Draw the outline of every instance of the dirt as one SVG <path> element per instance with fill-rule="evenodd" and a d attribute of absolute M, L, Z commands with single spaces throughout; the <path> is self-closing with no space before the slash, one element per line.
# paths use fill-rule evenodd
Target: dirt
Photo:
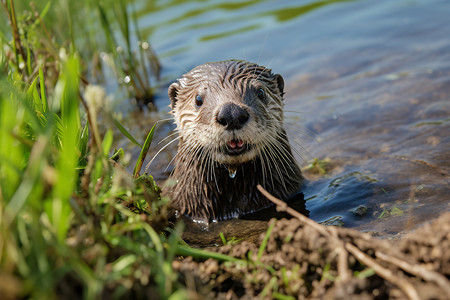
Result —
<path fill-rule="evenodd" d="M 221 262 L 211 259 L 204 261 L 188 258 L 174 262 L 174 268 L 182 273 L 187 286 L 198 296 L 213 299 L 319 299 L 449 299 L 450 293 L 450 211 L 431 223 L 399 239 L 383 240 L 355 230 L 321 225 L 311 221 L 295 218 L 269 221 L 269 227 L 274 226 L 269 236 L 264 232 L 255 243 L 246 241 L 208 249 L 242 259 L 238 262 Z M 268 238 L 266 247 L 262 249 L 265 237 Z"/>

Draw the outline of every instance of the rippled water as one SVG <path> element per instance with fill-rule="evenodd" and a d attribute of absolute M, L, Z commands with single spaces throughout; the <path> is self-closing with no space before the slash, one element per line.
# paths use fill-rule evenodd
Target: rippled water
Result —
<path fill-rule="evenodd" d="M 367 1 L 136 1 L 133 5 L 139 14 L 139 23 L 161 59 L 164 79 L 156 102 L 161 110 L 168 110 L 167 86 L 176 78 L 197 65 L 205 62 L 229 59 L 244 59 L 262 64 L 283 75 L 286 83 L 286 126 L 293 144 L 302 154 L 305 161 L 300 161 L 307 179 L 304 194 L 310 217 L 317 221 L 392 235 L 437 217 L 441 212 L 449 210 L 450 190 L 450 2 L 445 0 L 437 1 L 387 0 Z M 163 170 L 176 150 L 168 149 L 151 168 L 158 178 L 164 178 Z M 314 158 L 326 160 L 326 175 L 318 175 L 306 170 L 307 162 Z M 163 136 L 171 129 L 169 125 L 161 128 Z"/>

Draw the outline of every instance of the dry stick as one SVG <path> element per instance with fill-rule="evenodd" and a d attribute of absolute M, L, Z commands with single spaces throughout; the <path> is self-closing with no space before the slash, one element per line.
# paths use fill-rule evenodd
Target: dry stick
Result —
<path fill-rule="evenodd" d="M 348 259 L 348 253 L 345 248 L 344 242 L 338 237 L 338 233 L 335 227 L 330 227 L 327 229 L 331 232 L 333 236 L 338 242 L 339 247 L 337 248 L 338 254 L 338 259 L 337 263 L 339 278 L 340 278 L 342 282 L 346 282 L 351 279 L 352 275 L 350 271 L 349 272 Z"/>
<path fill-rule="evenodd" d="M 277 210 L 286 212 L 295 217 L 304 223 L 314 228 L 324 235 L 333 238 L 338 246 L 338 270 L 339 278 L 344 282 L 350 279 L 351 275 L 348 269 L 348 256 L 345 250 L 344 243 L 338 238 L 337 233 L 333 227 L 327 228 L 317 223 L 295 210 L 291 208 L 283 201 L 275 197 L 266 191 L 261 185 L 257 185 L 258 190 L 271 201 L 277 205 Z"/>
<path fill-rule="evenodd" d="M 410 299 L 415 300 L 420 300 L 419 295 L 413 285 L 409 282 L 403 278 L 399 277 L 392 273 L 392 271 L 383 267 L 374 260 L 374 259 L 362 252 L 356 247 L 350 243 L 346 243 L 345 246 L 348 251 L 352 254 L 361 262 L 367 266 L 371 268 L 381 277 L 393 283 L 403 290 L 403 291 Z"/>
<path fill-rule="evenodd" d="M 6 3 L 6 0 L 4 5 L 7 13 L 10 20 L 10 25 L 12 29 L 13 34 L 13 38 L 15 46 L 16 49 L 22 57 L 23 60 L 26 64 L 27 60 L 27 57 L 21 44 L 20 34 L 19 33 L 15 11 L 14 4 L 12 0 L 10 0 L 10 11 L 8 11 L 8 7 Z M 17 63 L 18 65 L 18 60 Z"/>
<path fill-rule="evenodd" d="M 396 285 L 412 300 L 421 300 L 414 286 L 406 280 L 392 273 L 390 270 L 383 267 L 373 259 L 364 253 L 359 249 L 350 243 L 346 243 L 343 250 L 340 253 L 347 251 L 349 252 L 362 263 L 373 269 L 379 276 Z M 284 202 L 267 192 L 261 185 L 257 185 L 258 190 L 271 201 L 277 205 L 277 210 L 286 212 L 297 218 L 299 220 L 306 224 L 311 226 L 326 236 L 332 238 L 337 241 L 338 244 L 343 242 L 337 237 L 337 231 L 335 234 L 329 233 L 337 230 L 331 227 L 327 228 L 315 222 L 291 208 Z M 338 261 L 342 261 L 342 257 L 340 257 Z"/>
<path fill-rule="evenodd" d="M 265 190 L 262 186 L 258 184 L 257 187 L 260 192 L 271 201 L 275 204 L 277 205 L 277 211 L 282 211 L 286 212 L 295 217 L 304 223 L 308 224 L 309 225 L 317 230 L 328 237 L 330 234 L 326 229 L 326 228 L 312 220 L 295 210 L 291 208 L 283 201 L 275 197 Z"/>
<path fill-rule="evenodd" d="M 375 254 L 378 258 L 396 266 L 411 274 L 422 278 L 428 281 L 432 281 L 442 288 L 442 290 L 446 292 L 447 295 L 450 295 L 450 281 L 446 277 L 441 274 L 434 271 L 429 270 L 424 267 L 420 265 L 412 265 L 395 257 L 389 256 L 379 251 L 376 251 Z"/>

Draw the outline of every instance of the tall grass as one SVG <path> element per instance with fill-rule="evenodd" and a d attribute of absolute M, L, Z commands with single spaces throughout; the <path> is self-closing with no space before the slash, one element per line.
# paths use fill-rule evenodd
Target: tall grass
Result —
<path fill-rule="evenodd" d="M 6 23 L 0 23 L 0 39 L 5 53 L 15 69 L 21 74 L 25 82 L 30 83 L 35 77 L 40 66 L 47 76 L 48 89 L 52 88 L 59 75 L 61 65 L 58 61 L 69 54 L 79 56 L 83 70 L 81 81 L 100 84 L 105 79 L 111 81 L 115 79 L 115 84 L 108 84 L 122 90 L 128 98 L 141 107 L 146 106 L 153 108 L 153 95 L 155 83 L 159 78 L 161 67 L 159 61 L 150 44 L 141 36 L 137 20 L 131 5 L 128 0 L 102 0 L 60 1 L 38 0 L 33 1 L 17 0 L 1 0 L 3 9 L 0 13 L 1 18 L 8 21 L 9 27 L 5 27 Z M 10 37 L 12 42 L 8 43 Z"/>
<path fill-rule="evenodd" d="M 97 123 L 97 114 L 102 104 L 101 88 L 90 85 L 83 77 L 85 61 L 75 47 L 75 34 L 70 31 L 66 41 L 58 45 L 55 35 L 45 23 L 45 15 L 51 14 L 51 3 L 40 10 L 32 5 L 33 19 L 31 23 L 26 12 L 20 15 L 15 8 L 15 1 L 2 1 L 2 5 L 10 23 L 10 32 L 1 33 L 0 76 L 0 294 L 2 299 L 33 298 L 40 299 L 157 298 L 184 298 L 187 290 L 178 281 L 178 274 L 172 270 L 172 261 L 179 248 L 180 227 L 171 228 L 172 235 L 166 236 L 163 232 L 167 225 L 167 199 L 161 198 L 160 193 L 151 176 L 139 176 L 140 167 L 150 144 L 154 128 L 150 130 L 133 175 L 127 173 L 121 163 L 123 151 L 110 148 L 113 143 L 111 130 L 102 133 Z M 138 143 L 116 120 L 117 127 L 129 138 Z M 49 42 L 54 44 L 47 48 Z"/>
<path fill-rule="evenodd" d="M 12 74 L 1 79 L 0 100 L 0 257 L 1 272 L 0 291 L 3 299 L 22 297 L 49 299 L 57 297 L 94 299 L 102 297 L 120 298 L 126 295 L 141 295 L 150 294 L 165 298 L 184 290 L 177 282 L 177 275 L 172 271 L 171 264 L 179 236 L 175 233 L 168 239 L 158 233 L 152 226 L 165 228 L 166 223 L 161 221 L 164 200 L 159 195 L 160 191 L 150 176 L 140 177 L 136 180 L 124 171 L 119 162 L 109 159 L 111 152 L 112 136 L 110 130 L 96 141 L 89 135 L 98 130 L 91 122 L 83 126 L 80 117 L 95 113 L 95 107 L 79 112 L 79 59 L 71 56 L 63 65 L 51 100 L 59 104 L 57 110 L 51 109 L 37 84 L 44 86 L 39 75 L 29 86 Z"/>

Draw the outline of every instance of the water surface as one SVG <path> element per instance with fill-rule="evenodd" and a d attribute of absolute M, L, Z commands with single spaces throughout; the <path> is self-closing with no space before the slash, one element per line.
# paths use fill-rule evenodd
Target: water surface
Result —
<path fill-rule="evenodd" d="M 393 235 L 433 219 L 443 212 L 449 210 L 450 186 L 450 27 L 448 23 L 450 12 L 450 1 L 373 0 L 360 1 L 137 1 L 132 5 L 139 12 L 139 23 L 161 59 L 164 79 L 156 102 L 161 111 L 168 111 L 167 87 L 176 78 L 197 65 L 210 61 L 230 59 L 244 59 L 262 64 L 283 75 L 286 83 L 286 127 L 293 145 L 303 156 L 299 160 L 307 179 L 304 194 L 310 217 L 316 221 L 345 226 L 386 235 Z M 163 171 L 175 153 L 175 147 L 169 147 L 152 165 L 151 172 L 162 181 L 168 175 Z M 306 169 L 308 161 L 314 158 L 326 161 L 327 174 L 318 175 Z M 135 116 L 130 120 L 145 120 L 136 130 L 147 131 L 151 123 L 147 115 Z M 173 126 L 161 126 L 161 136 L 167 135 Z"/>

